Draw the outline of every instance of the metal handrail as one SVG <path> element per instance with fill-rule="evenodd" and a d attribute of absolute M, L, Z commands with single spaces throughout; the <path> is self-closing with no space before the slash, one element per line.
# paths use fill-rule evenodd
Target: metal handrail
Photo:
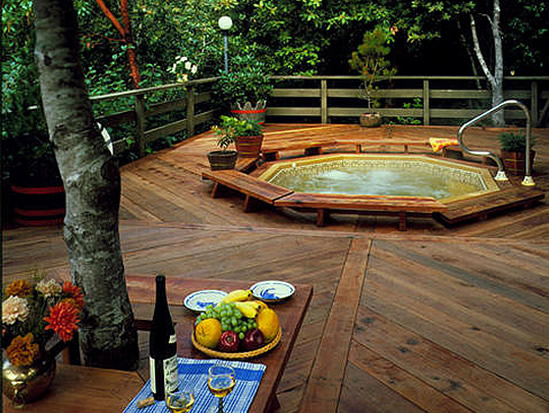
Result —
<path fill-rule="evenodd" d="M 463 151 L 474 156 L 486 156 L 494 160 L 498 167 L 498 171 L 494 179 L 497 181 L 508 181 L 504 168 L 503 162 L 501 160 L 496 154 L 488 151 L 474 151 L 469 149 L 463 142 L 463 134 L 466 128 L 474 124 L 509 105 L 515 105 L 521 108 L 525 114 L 527 123 L 526 128 L 526 143 L 525 166 L 525 175 L 522 182 L 522 186 L 534 186 L 535 184 L 531 175 L 531 160 L 530 156 L 531 150 L 531 116 L 527 107 L 517 100 L 511 99 L 512 100 L 507 100 L 493 107 L 487 111 L 465 123 L 459 128 L 457 136 L 458 142 Z"/>

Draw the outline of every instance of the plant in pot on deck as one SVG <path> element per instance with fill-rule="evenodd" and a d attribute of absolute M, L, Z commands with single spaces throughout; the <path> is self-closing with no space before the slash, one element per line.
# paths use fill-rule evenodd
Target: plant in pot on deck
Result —
<path fill-rule="evenodd" d="M 262 124 L 265 122 L 266 104 L 267 99 L 274 88 L 266 71 L 266 66 L 260 62 L 253 56 L 248 55 L 246 56 L 238 56 L 232 59 L 230 68 L 227 73 L 221 72 L 215 88 L 216 95 L 225 105 L 231 109 L 231 113 L 235 116 L 242 119 L 254 120 Z"/>
<path fill-rule="evenodd" d="M 361 85 L 359 93 L 359 97 L 366 100 L 368 104 L 368 110 L 361 115 L 360 122 L 361 126 L 370 127 L 375 127 L 381 125 L 381 113 L 374 111 L 379 105 L 377 98 L 379 88 L 376 83 L 384 79 L 388 79 L 396 74 L 396 69 L 391 68 L 391 63 L 386 57 L 390 52 L 389 44 L 393 41 L 394 28 L 388 29 L 377 26 L 374 30 L 368 31 L 364 34 L 362 43 L 352 55 L 348 62 L 352 69 L 358 71 L 361 77 Z"/>
<path fill-rule="evenodd" d="M 526 134 L 522 131 L 514 131 L 510 132 L 503 132 L 498 135 L 500 146 L 500 155 L 503 161 L 504 165 L 506 171 L 514 175 L 521 175 L 525 173 L 526 145 Z M 535 151 L 531 150 L 530 153 L 530 158 L 532 169 L 535 155 Z M 532 135 L 530 144 L 532 149 L 535 143 L 535 139 Z"/>

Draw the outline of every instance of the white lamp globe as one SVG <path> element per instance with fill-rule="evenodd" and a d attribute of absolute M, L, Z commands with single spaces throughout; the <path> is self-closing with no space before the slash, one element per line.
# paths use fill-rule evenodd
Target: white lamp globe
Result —
<path fill-rule="evenodd" d="M 221 16 L 218 21 L 218 25 L 220 29 L 225 31 L 230 29 L 231 28 L 233 24 L 232 19 L 228 16 Z"/>

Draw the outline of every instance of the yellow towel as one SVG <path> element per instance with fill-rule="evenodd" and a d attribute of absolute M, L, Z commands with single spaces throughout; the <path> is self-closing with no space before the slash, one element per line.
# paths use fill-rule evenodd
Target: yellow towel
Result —
<path fill-rule="evenodd" d="M 443 148 L 448 146 L 459 145 L 458 140 L 456 139 L 434 138 L 429 138 L 429 142 L 432 147 L 433 152 L 438 152 L 442 151 Z"/>

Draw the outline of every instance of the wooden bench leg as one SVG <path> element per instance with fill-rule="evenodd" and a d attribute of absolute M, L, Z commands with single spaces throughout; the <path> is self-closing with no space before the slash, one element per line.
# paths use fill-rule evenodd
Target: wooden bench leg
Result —
<path fill-rule="evenodd" d="M 326 219 L 328 216 L 328 212 L 324 209 L 318 209 L 317 212 L 317 226 L 322 227 L 326 226 L 325 225 Z"/>
<path fill-rule="evenodd" d="M 216 198 L 218 196 L 219 186 L 220 186 L 218 182 L 214 182 L 214 184 L 211 195 L 212 198 Z"/>
<path fill-rule="evenodd" d="M 252 201 L 251 197 L 248 195 L 245 196 L 244 207 L 244 212 L 246 212 L 246 213 L 251 211 L 251 206 L 250 204 Z"/>
<path fill-rule="evenodd" d="M 404 212 L 400 212 L 399 215 L 399 230 L 402 231 L 406 231 L 406 225 L 407 227 L 406 218 L 406 213 Z"/>
<path fill-rule="evenodd" d="M 312 146 L 314 147 L 306 148 L 305 147 L 304 154 L 305 156 L 309 156 L 322 154 L 322 146 Z"/>
<path fill-rule="evenodd" d="M 407 154 L 409 153 L 409 147 L 406 143 L 404 146 L 404 153 Z"/>
<path fill-rule="evenodd" d="M 262 152 L 263 159 L 266 161 L 274 161 L 280 159 L 280 155 L 278 151 L 273 151 L 269 152 Z"/>
<path fill-rule="evenodd" d="M 362 146 L 361 144 L 357 144 L 355 148 L 355 152 L 357 153 L 361 153 L 362 151 Z"/>

